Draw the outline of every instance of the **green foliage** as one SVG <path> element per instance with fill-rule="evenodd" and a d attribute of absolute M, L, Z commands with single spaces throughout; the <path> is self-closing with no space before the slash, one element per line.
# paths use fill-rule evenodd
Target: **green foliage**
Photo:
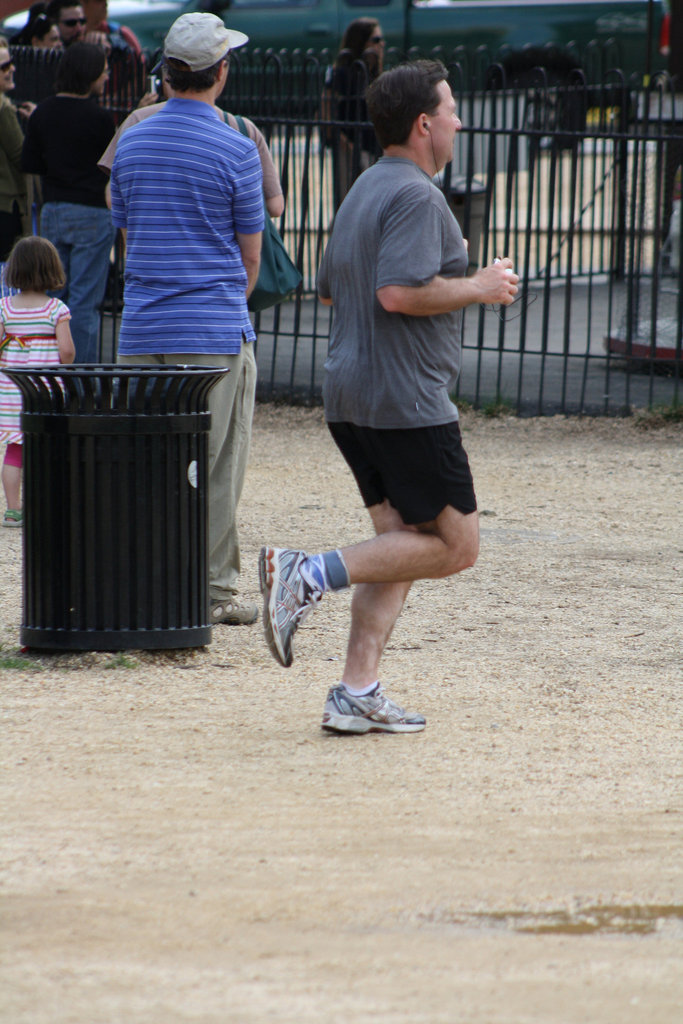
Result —
<path fill-rule="evenodd" d="M 38 670 L 40 666 L 34 661 L 22 655 L 17 651 L 5 651 L 4 647 L 0 647 L 0 671 L 7 670 L 32 671 Z"/>
<path fill-rule="evenodd" d="M 488 401 L 481 406 L 481 411 L 483 415 L 489 418 L 501 418 L 499 417 L 514 415 L 515 411 L 513 406 L 499 396 Z"/>
<path fill-rule="evenodd" d="M 102 667 L 105 669 L 132 669 L 138 667 L 137 661 L 126 654 L 122 652 L 119 652 Z"/>
<path fill-rule="evenodd" d="M 677 401 L 669 405 L 655 406 L 651 409 L 637 410 L 634 414 L 636 426 L 644 430 L 653 430 L 662 428 L 670 425 L 683 423 L 683 404 Z"/>
<path fill-rule="evenodd" d="M 500 396 L 485 401 L 479 404 L 474 404 L 466 399 L 460 397 L 451 393 L 450 398 L 457 406 L 460 413 L 464 414 L 470 412 L 478 412 L 486 417 L 493 418 L 512 415 L 516 415 L 515 406 Z"/>

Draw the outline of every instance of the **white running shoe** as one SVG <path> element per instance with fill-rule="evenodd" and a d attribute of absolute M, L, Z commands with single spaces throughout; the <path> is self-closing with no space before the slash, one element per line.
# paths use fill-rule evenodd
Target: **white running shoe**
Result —
<path fill-rule="evenodd" d="M 308 557 L 305 551 L 263 547 L 259 557 L 259 576 L 261 592 L 264 598 L 263 619 L 266 641 L 273 656 L 283 667 L 289 667 L 293 662 L 292 638 L 301 623 L 322 597 L 322 592 L 313 588 L 300 574 L 301 563 Z"/>
<path fill-rule="evenodd" d="M 425 728 L 426 720 L 422 715 L 407 713 L 384 694 L 379 684 L 371 693 L 365 696 L 355 696 L 348 692 L 345 686 L 339 685 L 329 690 L 322 720 L 322 728 L 330 731 L 362 734 L 373 731 L 391 732 L 391 733 L 420 731 Z"/>

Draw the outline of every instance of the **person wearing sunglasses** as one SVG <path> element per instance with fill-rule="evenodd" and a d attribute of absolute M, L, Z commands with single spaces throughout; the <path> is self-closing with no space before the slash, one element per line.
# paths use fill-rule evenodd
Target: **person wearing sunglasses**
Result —
<path fill-rule="evenodd" d="M 56 23 L 63 46 L 67 47 L 80 40 L 84 36 L 86 25 L 86 19 L 83 8 L 80 4 L 76 4 L 71 0 L 51 0 L 46 9 L 46 15 Z"/>
<path fill-rule="evenodd" d="M 27 212 L 27 190 L 26 181 L 21 168 L 21 158 L 23 135 L 17 116 L 16 110 L 8 95 L 14 88 L 14 65 L 10 55 L 8 43 L 4 37 L 0 37 L 0 263 L 5 261 L 14 243 L 24 232 L 23 228 Z"/>
<path fill-rule="evenodd" d="M 384 50 L 385 42 L 379 22 L 371 17 L 359 17 L 346 27 L 335 63 L 327 72 L 323 97 L 323 115 L 325 120 L 336 121 L 336 125 L 326 130 L 326 143 L 332 146 L 334 161 L 334 189 L 335 209 L 339 206 L 355 179 L 381 155 L 373 129 L 357 127 L 358 123 L 369 121 L 364 96 L 366 88 L 383 70 Z"/>

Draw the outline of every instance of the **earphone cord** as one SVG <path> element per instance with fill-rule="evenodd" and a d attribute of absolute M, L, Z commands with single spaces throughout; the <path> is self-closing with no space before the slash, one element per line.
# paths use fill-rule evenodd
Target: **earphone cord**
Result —
<path fill-rule="evenodd" d="M 429 131 L 430 137 L 430 141 L 432 152 L 434 166 L 435 170 L 434 172 L 434 176 L 437 180 L 439 187 L 443 189 L 443 177 L 438 177 L 443 174 L 443 169 L 439 172 L 437 165 L 434 148 L 433 140 Z"/>

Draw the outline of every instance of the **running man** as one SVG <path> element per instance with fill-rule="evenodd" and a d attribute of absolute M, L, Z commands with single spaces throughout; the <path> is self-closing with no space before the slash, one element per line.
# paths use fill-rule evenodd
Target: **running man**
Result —
<path fill-rule="evenodd" d="M 341 206 L 317 278 L 320 301 L 335 308 L 323 393 L 326 419 L 333 438 L 353 472 L 377 536 L 364 542 L 319 554 L 265 546 L 258 559 L 266 640 L 273 655 L 285 668 L 293 663 L 292 636 L 325 592 L 354 585 L 350 632 L 342 681 L 328 692 L 321 727 L 336 732 L 412 732 L 424 729 L 424 716 L 406 712 L 385 695 L 379 681 L 379 662 L 413 580 L 444 578 L 473 566 L 479 551 L 479 532 L 474 489 L 466 453 L 462 446 L 457 409 L 450 399 L 459 374 L 463 307 L 478 303 L 512 304 L 519 280 L 506 257 L 466 278 L 467 245 L 440 189 L 431 181 L 452 157 L 455 136 L 461 125 L 444 67 L 437 61 L 416 61 L 383 73 L 369 87 L 365 99 L 384 156 L 359 177 Z"/>

